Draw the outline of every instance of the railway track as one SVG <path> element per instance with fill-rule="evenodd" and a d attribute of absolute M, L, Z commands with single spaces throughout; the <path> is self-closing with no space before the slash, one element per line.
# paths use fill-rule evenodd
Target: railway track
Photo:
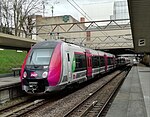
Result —
<path fill-rule="evenodd" d="M 48 101 L 44 99 L 40 99 L 38 100 L 30 101 L 28 100 L 17 104 L 4 109 L 0 111 L 0 117 L 14 117 L 23 115 L 34 109 L 35 109 L 40 106 L 48 102 Z"/>
<path fill-rule="evenodd" d="M 37 116 L 45 116 L 44 114 L 46 113 L 41 111 L 44 110 L 44 111 L 48 110 L 47 113 L 51 115 L 50 116 L 58 116 L 56 115 L 60 116 L 64 115 L 64 117 L 73 116 L 78 116 L 80 117 L 87 116 L 91 117 L 96 115 L 100 115 L 102 111 L 105 107 L 109 101 L 110 95 L 114 95 L 113 94 L 108 92 L 112 89 L 114 89 L 113 86 L 116 83 L 114 82 L 120 82 L 123 80 L 118 75 L 117 71 L 114 76 L 119 78 L 116 81 L 115 79 L 117 78 L 109 78 L 107 79 L 112 79 L 111 82 L 107 82 L 105 78 L 100 82 L 104 85 L 100 85 L 98 89 L 95 92 L 91 91 L 90 92 L 88 96 L 86 96 L 82 102 L 78 103 L 78 105 L 73 108 L 72 108 L 69 112 L 67 108 L 70 108 L 69 106 L 66 108 L 63 108 L 64 105 L 63 104 L 71 99 L 74 99 L 70 96 L 73 95 L 77 95 L 76 93 L 80 91 L 80 90 L 75 92 L 71 94 L 65 94 L 63 93 L 56 96 L 50 97 L 50 99 L 43 99 L 31 100 L 27 102 L 21 103 L 13 106 L 9 108 L 4 109 L 2 113 L 0 110 L 0 117 L 10 117 L 23 116 L 27 116 L 31 115 L 32 116 L 36 116 L 36 112 L 40 112 L 38 113 L 37 114 Z M 123 72 L 119 74 L 121 75 L 122 73 L 125 77 L 125 73 Z M 64 109 L 64 110 L 57 108 L 59 107 Z M 106 94 L 108 98 L 106 101 Z M 101 82 L 103 81 L 106 83 L 103 83 Z M 110 84 L 111 84 L 109 87 L 108 89 L 108 86 Z M 118 88 L 116 87 L 115 87 L 116 90 Z M 70 100 L 74 102 L 75 103 L 73 100 Z M 119 86 L 120 83 L 118 83 Z M 108 85 L 106 86 L 105 84 L 106 84 Z M 63 103 L 61 102 L 62 100 L 63 102 Z M 79 96 L 78 98 L 80 99 Z M 53 109 L 55 108 L 56 110 Z M 76 96 L 72 96 L 74 97 Z M 81 93 L 80 94 L 81 96 Z M 71 107 L 71 104 L 70 105 Z M 61 111 L 63 112 L 60 112 Z M 54 113 L 55 112 L 57 113 Z"/>
<path fill-rule="evenodd" d="M 113 96 L 117 90 L 119 86 L 120 86 L 128 72 L 128 70 L 124 71 L 114 77 L 109 81 L 105 84 L 100 87 L 92 93 L 79 103 L 75 106 L 62 117 L 96 117 L 96 116 L 98 117 L 102 115 L 105 108 L 108 103 L 109 103 L 110 99 L 112 99 Z"/>
<path fill-rule="evenodd" d="M 48 94 L 46 95 L 35 97 L 37 96 L 29 96 L 29 98 L 27 99 L 23 99 L 23 100 L 18 102 L 18 103 L 11 105 L 7 107 L 5 107 L 1 109 L 0 110 L 0 117 L 14 117 L 25 116 L 25 115 L 30 113 L 34 111 L 38 108 L 43 107 L 41 106 L 46 106 L 46 104 L 50 104 L 50 105 L 57 101 L 58 100 L 66 96 L 67 94 L 68 96 L 68 92 L 61 91 L 63 92 L 60 93 L 62 93 L 61 95 L 54 93 L 56 94 L 50 95 Z M 50 96 L 50 99 L 49 97 Z"/>

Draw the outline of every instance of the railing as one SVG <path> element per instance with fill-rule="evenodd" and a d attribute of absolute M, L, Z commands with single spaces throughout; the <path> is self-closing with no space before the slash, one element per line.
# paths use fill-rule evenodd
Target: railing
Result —
<path fill-rule="evenodd" d="M 20 74 L 21 68 L 12 68 L 12 69 L 14 76 L 14 78 L 17 74 L 17 71 L 19 76 Z"/>

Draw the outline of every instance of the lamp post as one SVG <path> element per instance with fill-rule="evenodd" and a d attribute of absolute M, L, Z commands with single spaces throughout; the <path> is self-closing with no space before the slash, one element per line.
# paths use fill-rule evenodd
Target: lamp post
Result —
<path fill-rule="evenodd" d="M 42 0 L 42 4 L 43 14 L 43 18 L 45 16 L 46 4 L 48 4 L 48 1 L 46 0 Z"/>
<path fill-rule="evenodd" d="M 51 6 L 52 18 L 53 16 L 53 12 L 54 6 Z"/>
<path fill-rule="evenodd" d="M 61 2 L 55 1 L 52 6 L 52 4 L 51 3 L 51 8 L 52 18 L 54 14 L 54 6 L 59 3 Z"/>

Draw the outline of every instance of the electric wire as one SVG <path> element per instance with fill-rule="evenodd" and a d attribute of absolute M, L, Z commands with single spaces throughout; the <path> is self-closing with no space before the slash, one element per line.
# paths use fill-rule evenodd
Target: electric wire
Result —
<path fill-rule="evenodd" d="M 79 9 L 84 13 L 85 13 L 85 14 L 90 20 L 88 21 L 92 21 L 92 19 L 81 7 L 73 0 L 72 0 L 76 5 L 76 7 L 77 5 Z"/>
<path fill-rule="evenodd" d="M 83 16 L 85 16 L 86 19 L 89 20 L 89 21 L 93 19 L 74 0 L 72 0 L 74 4 L 76 4 L 74 5 L 69 0 L 67 0 L 77 11 L 80 12 Z M 103 32 L 103 31 L 102 32 L 98 24 L 95 21 L 94 24 L 100 29 L 100 32 L 107 38 L 109 37 L 110 38 L 115 41 L 111 36 L 108 35 L 106 32 Z M 87 17 L 83 13 L 85 13 L 87 15 Z M 76 6 L 78 6 L 78 8 Z M 75 5 L 77 5 L 75 6 Z M 80 8 L 78 9 L 78 8 Z M 81 9 L 79 10 L 79 9 Z M 82 10 L 80 11 L 80 10 Z M 83 11 L 81 12 L 81 11 Z M 82 12 L 84 12 L 82 13 Z M 87 18 L 87 17 L 89 17 Z M 90 20 L 89 19 L 90 19 Z"/>

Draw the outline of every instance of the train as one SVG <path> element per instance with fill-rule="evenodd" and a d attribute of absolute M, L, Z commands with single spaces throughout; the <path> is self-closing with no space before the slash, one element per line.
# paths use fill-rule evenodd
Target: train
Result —
<path fill-rule="evenodd" d="M 150 66 L 150 54 L 144 54 L 144 55 L 140 62 L 143 64 L 147 65 L 145 66 Z"/>
<path fill-rule="evenodd" d="M 116 56 L 116 61 L 117 67 L 122 67 L 122 66 L 130 64 L 130 59 L 128 57 L 118 56 L 117 58 Z"/>
<path fill-rule="evenodd" d="M 36 44 L 31 48 L 26 57 L 22 66 L 20 78 L 21 79 L 22 89 L 23 90 L 27 93 L 32 94 L 43 94 L 45 93 L 59 91 L 63 89 L 68 86 L 75 84 L 79 84 L 88 80 L 95 78 L 96 75 L 98 75 L 106 73 L 114 69 L 119 66 L 125 65 L 127 61 L 123 61 L 121 60 L 125 58 L 120 58 L 116 59 L 115 55 L 101 51 L 99 51 L 91 49 L 81 46 L 69 43 L 62 41 L 54 40 L 50 40 L 52 41 L 46 41 L 40 42 Z"/>

